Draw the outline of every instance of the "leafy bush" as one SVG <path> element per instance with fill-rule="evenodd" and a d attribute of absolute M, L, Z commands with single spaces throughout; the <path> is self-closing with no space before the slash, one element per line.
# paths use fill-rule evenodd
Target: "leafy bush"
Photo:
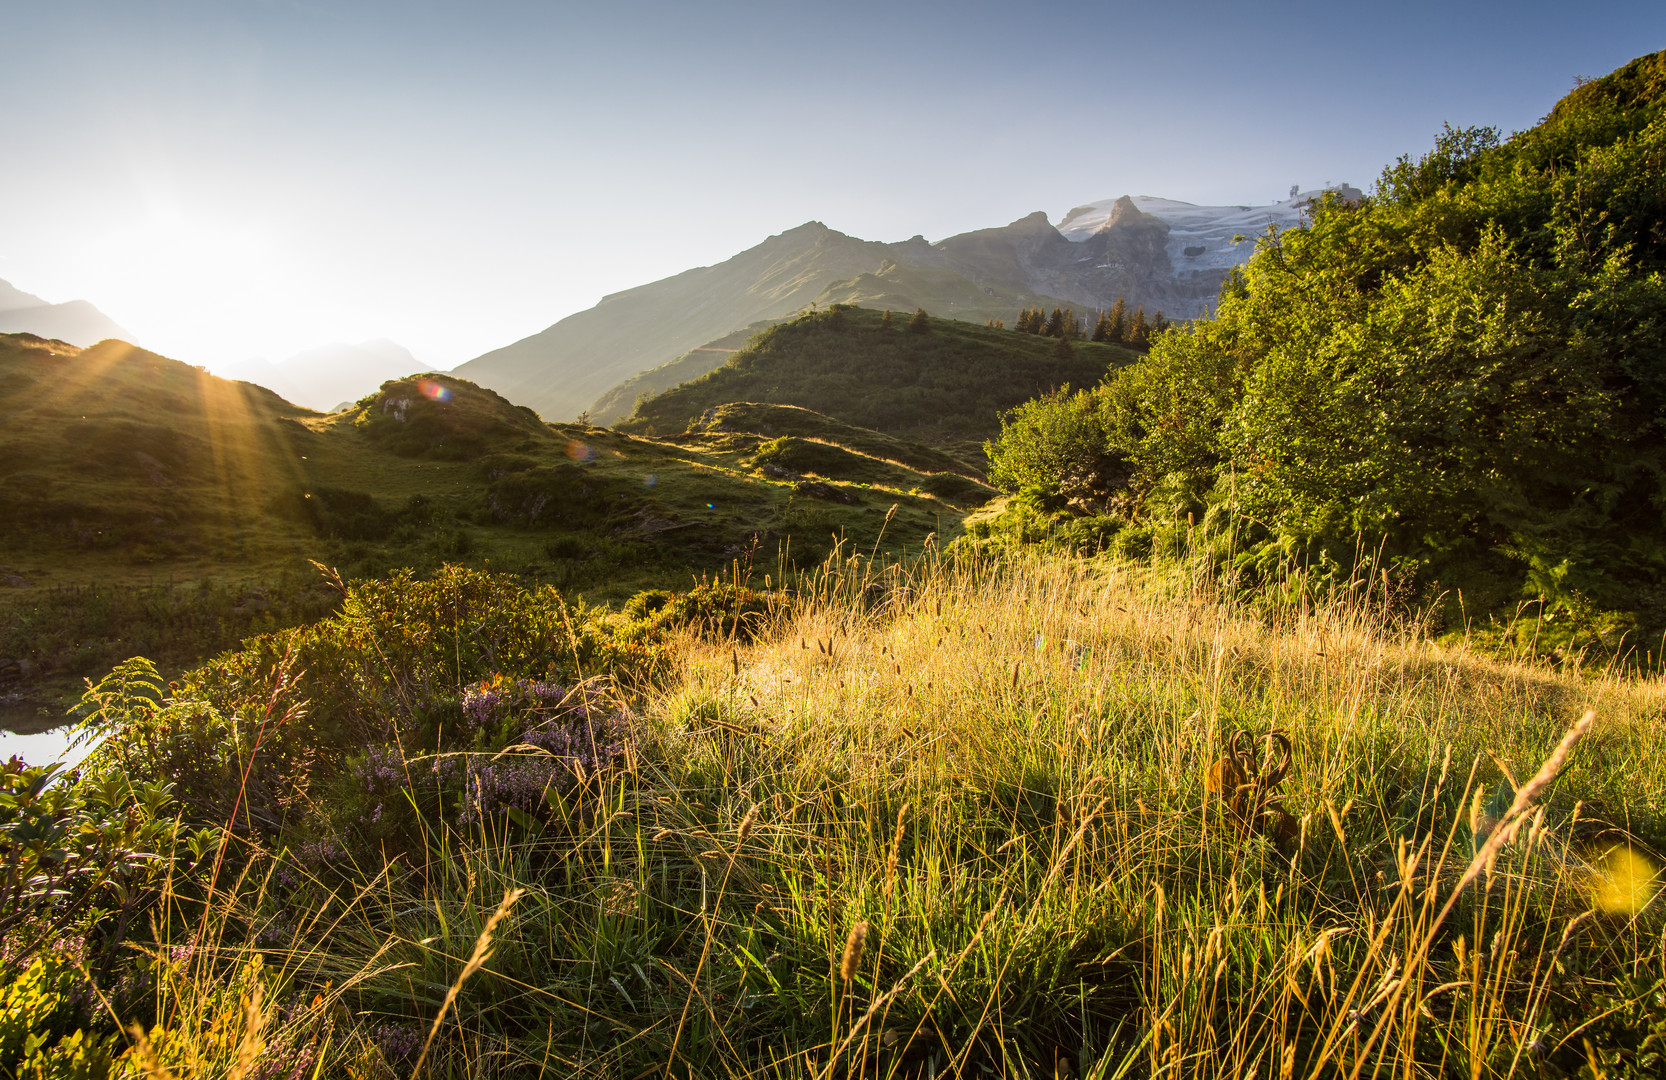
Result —
<path fill-rule="evenodd" d="M 1446 131 L 1429 155 L 1388 168 L 1372 196 L 1354 204 L 1331 198 L 1314 207 L 1308 226 L 1265 237 L 1251 261 L 1224 286 L 1217 316 L 1160 336 L 1149 355 L 1091 394 L 1047 399 L 1014 412 L 991 451 L 993 477 L 1006 489 L 1059 486 L 1126 459 L 1127 512 L 1162 520 L 1176 504 L 1152 504 L 1159 491 L 1192 507 L 1223 502 L 1246 523 L 1252 563 L 1271 555 L 1347 565 L 1362 551 L 1409 572 L 1429 594 L 1463 595 L 1469 615 L 1526 598 L 1569 620 L 1585 609 L 1629 611 L 1630 628 L 1666 626 L 1666 606 L 1646 599 L 1666 564 L 1666 254 L 1666 56 L 1655 54 L 1574 91 L 1537 127 L 1500 143 L 1489 130 Z M 1090 513 L 1119 507 L 1087 498 L 1073 509 Z"/>

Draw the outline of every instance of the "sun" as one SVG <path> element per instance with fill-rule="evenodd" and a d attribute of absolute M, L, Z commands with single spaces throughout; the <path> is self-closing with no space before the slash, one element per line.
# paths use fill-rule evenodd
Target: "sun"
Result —
<path fill-rule="evenodd" d="M 278 232 L 258 218 L 230 218 L 167 205 L 95 242 L 91 254 L 95 296 L 148 347 L 197 363 L 208 363 L 238 341 L 253 343 L 275 325 L 296 285 L 297 273 Z"/>

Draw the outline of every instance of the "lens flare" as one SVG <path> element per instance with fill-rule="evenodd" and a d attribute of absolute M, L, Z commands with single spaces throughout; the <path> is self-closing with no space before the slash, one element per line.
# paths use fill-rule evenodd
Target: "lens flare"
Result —
<path fill-rule="evenodd" d="M 417 381 L 417 389 L 425 396 L 432 400 L 441 402 L 448 401 L 452 395 L 450 389 L 435 380 L 422 379 Z"/>
<path fill-rule="evenodd" d="M 597 455 L 596 449 L 578 440 L 572 440 L 567 443 L 566 450 L 567 456 L 573 460 L 583 462 L 594 460 Z"/>
<path fill-rule="evenodd" d="M 1620 844 L 1595 861 L 1594 898 L 1596 906 L 1606 911 L 1633 915 L 1649 903 L 1660 886 L 1657 880 L 1659 871 L 1649 859 L 1626 845 Z"/>
<path fill-rule="evenodd" d="M 656 475 L 651 473 L 644 476 L 643 481 L 644 486 L 651 489 L 657 485 L 658 480 Z"/>

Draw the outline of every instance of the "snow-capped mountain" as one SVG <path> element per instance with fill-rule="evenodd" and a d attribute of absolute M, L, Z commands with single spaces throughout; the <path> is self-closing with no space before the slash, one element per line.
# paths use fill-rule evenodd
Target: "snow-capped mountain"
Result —
<path fill-rule="evenodd" d="M 1166 250 L 1177 275 L 1198 270 L 1224 271 L 1245 261 L 1253 251 L 1253 242 L 1272 225 L 1282 230 L 1298 226 L 1306 207 L 1333 189 L 1343 199 L 1359 199 L 1364 193 L 1344 183 L 1338 187 L 1309 190 L 1283 201 L 1265 205 L 1208 206 L 1149 196 L 1125 196 L 1138 210 L 1169 225 Z M 1110 222 L 1118 199 L 1109 198 L 1070 209 L 1056 228 L 1070 242 L 1084 242 Z"/>

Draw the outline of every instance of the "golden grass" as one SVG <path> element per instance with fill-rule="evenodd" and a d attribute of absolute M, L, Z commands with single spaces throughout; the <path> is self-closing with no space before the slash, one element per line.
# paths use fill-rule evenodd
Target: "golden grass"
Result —
<path fill-rule="evenodd" d="M 919 862 L 932 848 L 964 887 L 950 905 L 1002 893 L 988 936 L 1002 942 L 979 982 L 996 995 L 1033 935 L 1063 934 L 1118 943 L 1067 958 L 1076 970 L 1119 971 L 1139 987 L 1128 1021 L 1141 1040 L 1104 1048 L 1101 1070 L 1208 1076 L 1324 1071 L 1355 1075 L 1462 1066 L 1471 1076 L 1527 1068 L 1575 1035 L 1575 1016 L 1610 965 L 1660 974 L 1653 864 L 1641 843 L 1615 845 L 1632 813 L 1650 814 L 1661 792 L 1661 680 L 1560 672 L 1436 645 L 1412 622 L 1388 618 L 1357 589 L 1316 605 L 1253 613 L 1186 570 L 1038 557 L 999 562 L 940 561 L 876 570 L 849 559 L 758 644 L 684 642 L 678 685 L 656 704 L 667 757 L 711 752 L 726 784 L 745 786 L 749 767 L 796 796 L 838 788 L 845 818 L 895 816 L 897 833 L 873 828 L 837 859 L 847 905 L 864 912 L 864 876 L 922 923 L 943 917 L 941 887 Z M 1290 728 L 1297 749 L 1284 794 L 1301 827 L 1301 852 L 1287 864 L 1261 839 L 1240 840 L 1203 792 L 1206 773 L 1234 729 Z M 720 705 L 727 723 L 752 732 L 750 764 L 698 723 L 697 703 Z M 913 870 L 897 871 L 904 805 L 921 807 Z M 896 947 L 905 919 L 875 920 L 875 934 L 902 964 L 928 944 Z M 1557 742 L 1586 709 L 1595 714 L 1586 744 L 1572 755 Z M 1036 796 L 1056 820 L 1043 822 L 1025 802 Z M 973 837 L 994 827 L 1001 842 L 979 848 Z M 1482 899 L 1470 904 L 1457 895 L 1473 880 Z M 783 862 L 775 872 L 803 878 L 802 868 Z M 1602 814 L 1608 830 L 1580 829 Z"/>
<path fill-rule="evenodd" d="M 680 639 L 668 681 L 633 702 L 640 723 L 621 771 L 588 777 L 537 836 L 492 821 L 466 836 L 438 822 L 422 866 L 387 864 L 320 898 L 289 948 L 267 962 L 273 985 L 329 985 L 310 1010 L 285 1023 L 242 980 L 215 994 L 206 967 L 163 992 L 178 995 L 171 1053 L 217 1015 L 251 1017 L 212 1044 L 227 1075 L 250 1037 L 288 1046 L 333 1030 L 318 1062 L 361 1076 L 387 1076 L 372 1030 L 396 1002 L 431 1031 L 424 1075 L 1036 1077 L 1542 1076 L 1585 1064 L 1621 1001 L 1644 1004 L 1666 972 L 1651 831 L 1664 794 L 1661 680 L 1552 671 L 1440 646 L 1372 602 L 1364 586 L 1324 603 L 1255 612 L 1224 595 L 1201 571 L 1046 558 L 928 556 L 905 567 L 844 558 L 807 581 L 757 640 Z M 1292 858 L 1237 827 L 1204 784 L 1233 731 L 1290 730 L 1295 756 L 1281 795 L 1300 828 Z M 258 925 L 271 899 L 246 881 L 228 892 L 215 926 Z"/>

